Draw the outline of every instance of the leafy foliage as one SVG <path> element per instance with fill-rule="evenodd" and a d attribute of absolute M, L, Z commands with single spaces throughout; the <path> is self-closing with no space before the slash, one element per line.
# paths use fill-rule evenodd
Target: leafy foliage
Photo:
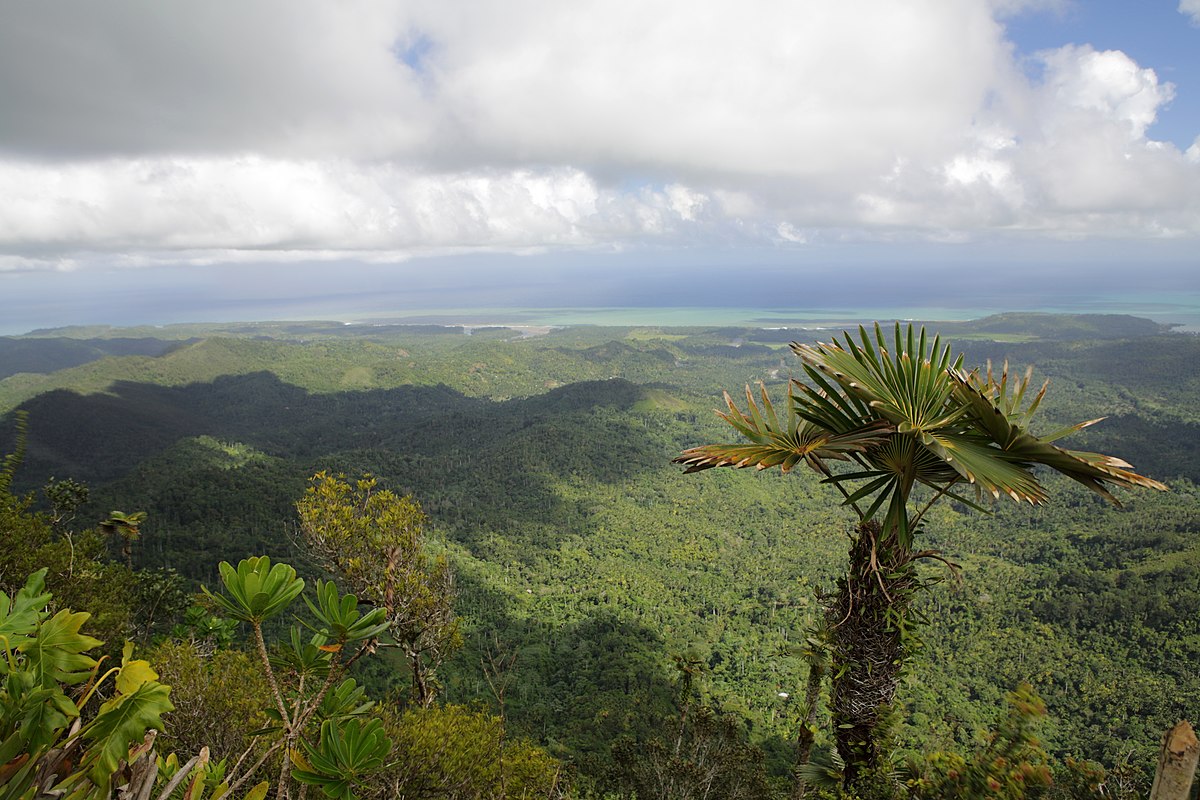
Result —
<path fill-rule="evenodd" d="M 346 644 L 374 638 L 388 628 L 385 609 L 371 609 L 366 615 L 358 612 L 358 599 L 353 595 L 340 595 L 332 581 L 318 581 L 316 587 L 317 603 L 313 602 L 306 597 L 305 601 L 320 627 L 321 635 L 331 641 L 333 645 L 322 645 L 322 649 L 340 648 Z"/>
<path fill-rule="evenodd" d="M 907 782 L 913 798 L 947 800 L 1016 800 L 1040 794 L 1039 790 L 1051 786 L 1053 781 L 1048 755 L 1035 735 L 1036 727 L 1046 713 L 1045 705 L 1026 683 L 1008 695 L 1009 712 L 1000 727 L 989 735 L 985 745 L 968 756 L 951 753 L 933 753 L 922 764 L 913 767 L 919 774 Z"/>
<path fill-rule="evenodd" d="M 14 598 L 0 592 L 0 630 L 4 630 L 4 680 L 0 688 L 0 797 L 13 798 L 59 791 L 81 798 L 103 798 L 132 777 L 123 774 L 123 765 L 132 763 L 149 749 L 154 734 L 163 727 L 162 715 L 172 709 L 168 691 L 146 661 L 132 658 L 132 644 L 125 647 L 121 665 L 96 678 L 99 663 L 86 654 L 101 643 L 78 631 L 89 615 L 85 612 L 74 614 L 65 609 L 51 617 L 46 607 L 52 597 L 44 591 L 45 569 L 31 576 Z M 108 676 L 114 676 L 113 694 L 85 723 L 79 709 Z M 85 695 L 79 705 L 67 692 L 84 691 Z"/>
<path fill-rule="evenodd" d="M 373 786 L 368 796 L 382 798 L 401 797 L 467 800 L 484 797 L 512 800 L 531 797 L 558 799 L 566 783 L 560 764 L 543 750 L 528 741 L 508 735 L 501 719 L 488 713 L 458 705 L 436 705 L 426 708 L 413 708 L 400 712 L 392 708 L 380 709 L 380 716 L 394 745 L 389 763 L 372 782 Z"/>
<path fill-rule="evenodd" d="M 87 678 L 97 662 L 83 654 L 101 644 L 99 640 L 79 633 L 80 629 L 90 616 L 87 612 L 73 613 L 64 608 L 49 619 L 41 620 L 35 635 L 18 646 L 16 650 L 26 656 L 28 668 L 43 687 L 50 687 L 57 683 L 75 684 Z M 38 575 L 39 584 L 44 578 L 44 572 Z"/>
<path fill-rule="evenodd" d="M 1032 370 L 1010 385 L 1007 364 L 997 380 L 989 364 L 986 375 L 962 369 L 962 355 L 952 360 L 950 347 L 909 325 L 904 330 L 897 321 L 890 344 L 877 323 L 872 337 L 860 326 L 858 336 L 816 345 L 792 343 L 810 383 L 792 380 L 785 436 L 764 387 L 762 412 L 747 386 L 748 413 L 740 412 L 726 396 L 731 413 L 720 415 L 736 430 L 751 439 L 755 446 L 710 445 L 688 449 L 674 460 L 693 472 L 719 466 L 789 469 L 802 459 L 840 491 L 860 520 L 847 571 L 827 609 L 834 670 L 831 703 L 832 721 L 847 787 L 862 792 L 865 779 L 876 793 L 884 791 L 888 708 L 894 699 L 901 667 L 913 650 L 912 601 L 919 586 L 914 562 L 926 557 L 945 561 L 937 550 L 914 551 L 913 539 L 929 509 L 942 497 L 975 506 L 953 490 L 961 483 L 973 485 L 977 502 L 985 494 L 1036 504 L 1047 498 L 1031 467 L 1048 466 L 1117 504 L 1105 485 L 1166 489 L 1165 485 L 1132 472 L 1121 459 L 1056 447 L 1052 442 L 1098 421 L 1079 423 L 1042 438 L 1029 433 L 1028 426 L 1046 393 L 1046 385 L 1024 406 Z M 933 495 L 918 511 L 910 505 L 915 487 L 926 487 Z M 852 462 L 851 471 L 833 472 L 833 461 Z"/>
<path fill-rule="evenodd" d="M 188 758 L 207 748 L 220 759 L 235 759 L 249 750 L 255 760 L 269 746 L 262 737 L 252 737 L 252 733 L 267 726 L 268 718 L 264 712 L 273 702 L 268 683 L 258 664 L 243 651 L 217 647 L 202 640 L 184 639 L 160 643 L 149 652 L 148 659 L 158 666 L 161 681 L 172 687 L 171 699 L 175 709 L 164 715 L 165 729 L 158 741 L 167 748 Z"/>
<path fill-rule="evenodd" d="M 16 485 L 32 490 L 54 474 L 89 481 L 93 500 L 77 518 L 98 521 L 113 507 L 149 511 L 135 565 L 171 565 L 192 580 L 217 581 L 216 562 L 258 552 L 295 563 L 298 554 L 285 535 L 306 477 L 318 469 L 380 476 L 380 484 L 422 497 L 428 557 L 445 556 L 453 568 L 464 647 L 438 670 L 444 697 L 457 702 L 490 697 L 478 664 L 493 636 L 518 655 L 506 713 L 509 728 L 573 762 L 584 777 L 608 775 L 610 742 L 622 735 L 645 737 L 673 707 L 668 654 L 694 646 L 709 668 L 708 702 L 744 721 L 747 739 L 763 747 L 772 776 L 784 776 L 794 760 L 788 704 L 776 692 L 802 694 L 809 668 L 789 648 L 818 614 L 812 587 L 833 585 L 846 553 L 838 538 L 820 535 L 845 527 L 817 474 L 710 475 L 703 481 L 684 480 L 663 462 L 693 443 L 720 440 L 713 388 L 763 380 L 778 398 L 791 371 L 786 346 L 797 330 L 572 328 L 513 341 L 399 327 L 281 324 L 241 330 L 161 358 L 102 362 L 30 382 L 19 376 L 0 385 L 0 406 L 58 385 L 27 404 L 33 437 Z M 1037 474 L 1056 504 L 1018 509 L 1000 504 L 985 518 L 953 499 L 926 512 L 923 546 L 954 552 L 965 581 L 936 586 L 915 605 L 929 619 L 898 709 L 896 736 L 908 749 L 969 749 L 997 720 L 1005 689 L 1028 679 L 1050 706 L 1046 750 L 1128 765 L 1144 781 L 1162 728 L 1200 705 L 1195 594 L 1200 578 L 1195 542 L 1200 443 L 1200 337 L 1151 335 L 1104 320 L 1055 318 L 952 331 L 970 363 L 1034 363 L 1056 383 L 1037 410 L 1046 432 L 1104 413 L 1108 420 L 1073 434 L 1076 449 L 1119 453 L 1155 477 L 1171 479 L 1172 493 L 1130 496 L 1123 509 L 1109 509 L 1068 480 Z M 67 540 L 28 508 L 0 521 L 8 548 L 0 548 L 0 582 L 11 595 L 41 565 L 60 604 L 93 612 L 85 631 L 119 644 L 129 632 L 129 573 L 106 562 L 102 541 L 76 532 L 74 562 Z M 361 660 L 359 677 L 376 692 L 397 682 L 395 661 Z M 199 328 L 178 332 L 181 337 L 213 334 Z M 12 448 L 11 418 L 0 439 Z M 273 336 L 262 343 L 230 337 Z"/>
<path fill-rule="evenodd" d="M 236 569 L 226 562 L 220 564 L 224 593 L 205 592 L 223 609 L 252 626 L 262 670 L 270 689 L 273 706 L 263 711 L 274 724 L 260 732 L 271 735 L 273 742 L 250 767 L 236 773 L 234 787 L 246 781 L 272 755 L 278 753 L 280 768 L 276 797 L 281 800 L 289 797 L 289 774 L 304 783 L 320 785 L 330 797 L 353 798 L 355 786 L 364 774 L 379 768 L 388 743 L 374 723 L 363 727 L 358 717 L 369 708 L 351 680 L 336 683 L 348 665 L 375 649 L 372 639 L 387 627 L 383 609 L 358 610 L 358 599 L 351 594 L 341 595 L 332 582 L 317 580 L 317 602 L 304 598 L 316 621 L 312 637 L 304 642 L 298 626 L 292 626 L 289 649 L 285 649 L 282 657 L 271 658 L 263 635 L 262 622 L 283 612 L 303 590 L 304 584 L 290 565 L 279 563 L 272 566 L 268 557 L 262 556 L 241 560 Z M 319 726 L 320 740 L 305 761 L 299 748 L 309 748 L 314 729 Z M 358 644 L 357 651 L 347 657 L 347 644 Z M 289 772 L 289 765 L 296 764 L 300 769 Z"/>
<path fill-rule="evenodd" d="M 462 643 L 458 624 L 453 612 L 453 575 L 444 556 L 430 562 L 423 546 L 424 512 L 411 496 L 400 497 L 388 490 L 377 490 L 377 480 L 367 474 L 351 485 L 344 477 L 318 472 L 310 481 L 310 486 L 297 505 L 305 545 L 318 561 L 362 596 L 377 605 L 387 621 L 381 626 L 405 653 L 412 676 L 412 699 L 421 706 L 430 706 L 436 695 L 436 668 Z"/>
<path fill-rule="evenodd" d="M 296 570 L 287 564 L 271 564 L 269 557 L 262 556 L 243 559 L 235 569 L 225 561 L 219 567 L 225 590 L 225 594 L 214 594 L 205 589 L 207 596 L 227 613 L 238 620 L 259 624 L 283 611 L 303 591 L 304 581 L 296 577 Z"/>
<path fill-rule="evenodd" d="M 25 414 L 18 414 L 16 418 L 17 435 L 14 449 L 4 457 L 0 475 L 0 538 L 5 546 L 0 549 L 0 590 L 18 596 L 29 574 L 40 571 L 49 590 L 65 605 L 90 608 L 92 629 L 110 636 L 121 636 L 130 629 L 131 603 L 123 588 L 134 581 L 126 570 L 105 562 L 105 544 L 92 532 L 77 533 L 65 524 L 70 512 L 62 505 L 52 518 L 32 511 L 33 497 L 13 495 L 12 484 L 25 457 L 27 428 Z M 66 486 L 59 502 L 79 497 L 84 489 L 73 482 L 62 482 L 59 487 Z"/>
<path fill-rule="evenodd" d="M 350 800 L 355 797 L 355 790 L 365 777 L 379 770 L 391 748 L 391 742 L 384 732 L 382 724 L 377 718 L 363 722 L 358 719 L 351 719 L 340 725 L 328 719 L 321 725 L 320 738 L 317 744 L 304 743 L 307 760 L 300 759 L 294 753 L 291 759 L 299 765 L 292 772 L 292 776 L 301 783 L 318 786 L 326 796 L 340 800 Z"/>

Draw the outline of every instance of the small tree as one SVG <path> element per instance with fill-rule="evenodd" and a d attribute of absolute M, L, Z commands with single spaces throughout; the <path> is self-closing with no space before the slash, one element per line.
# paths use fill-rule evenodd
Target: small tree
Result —
<path fill-rule="evenodd" d="M 351 485 L 343 475 L 334 476 L 323 471 L 314 475 L 303 498 L 297 504 L 304 544 L 320 565 L 335 575 L 353 592 L 386 612 L 388 634 L 403 651 L 411 669 L 413 702 L 422 707 L 430 707 L 437 694 L 436 671 L 444 659 L 461 644 L 461 634 L 453 612 L 454 576 L 445 558 L 428 559 L 422 543 L 427 519 L 415 499 L 377 488 L 377 479 L 367 474 Z"/>
<path fill-rule="evenodd" d="M 876 324 L 873 337 L 860 327 L 859 336 L 813 345 L 792 343 L 811 384 L 792 380 L 782 423 L 764 388 L 760 404 L 746 387 L 747 411 L 743 413 L 726 393 L 728 412 L 720 415 L 750 443 L 709 445 L 686 450 L 676 459 L 689 473 L 716 467 L 790 469 L 804 463 L 837 488 L 859 522 L 851 543 L 848 569 L 828 607 L 832 683 L 831 708 L 838 751 L 845 762 L 845 786 L 871 796 L 882 796 L 886 782 L 885 720 L 911 647 L 913 595 L 921 585 L 915 566 L 920 559 L 944 559 L 939 552 L 914 546 L 927 510 L 939 499 L 948 496 L 978 510 L 984 494 L 1037 504 L 1048 497 L 1032 470 L 1037 464 L 1055 469 L 1119 506 L 1107 486 L 1167 488 L 1134 472 L 1119 458 L 1061 448 L 1052 443 L 1100 420 L 1091 420 L 1039 437 L 1028 430 L 1048 385 L 1026 402 L 1032 372 L 1011 381 L 1007 367 L 1000 373 L 963 370 L 961 354 L 952 361 L 950 347 L 898 322 L 890 343 Z M 963 488 L 973 489 L 973 499 L 960 494 Z M 836 463 L 850 468 L 835 472 Z"/>
<path fill-rule="evenodd" d="M 266 712 L 273 722 L 274 741 L 251 766 L 241 769 L 251 751 L 247 751 L 233 769 L 231 790 L 248 780 L 270 756 L 280 753 L 280 769 L 276 792 L 277 800 L 289 798 L 290 776 L 306 785 L 318 785 L 327 796 L 349 800 L 364 775 L 382 765 L 390 744 L 378 721 L 359 719 L 371 706 L 353 679 L 339 680 L 359 657 L 374 650 L 376 637 L 387 628 L 383 609 L 370 609 L 361 614 L 355 595 L 339 595 L 332 582 L 317 581 L 315 602 L 304 598 L 316 622 L 311 638 L 303 638 L 298 627 L 292 627 L 289 646 L 273 659 L 266 648 L 262 623 L 284 612 L 305 588 L 290 565 L 274 564 L 264 556 L 242 560 L 235 570 L 227 561 L 219 565 L 224 593 L 205 592 L 226 614 L 251 625 L 259 659 L 275 705 Z M 317 726 L 320 738 L 313 741 Z M 280 673 L 292 679 L 285 682 Z"/>
<path fill-rule="evenodd" d="M 126 513 L 114 510 L 107 519 L 100 523 L 100 528 L 106 535 L 117 536 L 121 539 L 121 551 L 126 561 L 127 567 L 132 571 L 132 543 L 140 537 L 140 528 L 147 516 L 145 512 Z"/>
<path fill-rule="evenodd" d="M 159 744 L 188 757 L 207 747 L 213 759 L 219 761 L 230 756 L 236 759 L 242 752 L 266 749 L 270 743 L 252 733 L 266 727 L 270 721 L 264 712 L 273 705 L 273 698 L 255 654 L 225 647 L 214 647 L 212 642 L 188 637 L 163 642 L 152 649 L 148 657 L 157 666 L 163 681 L 172 687 L 171 699 L 175 709 L 164 717 L 167 729 L 159 738 Z"/>
<path fill-rule="evenodd" d="M 89 488 L 85 485 L 71 479 L 58 480 L 52 476 L 43 488 L 43 493 L 50 505 L 49 522 L 55 530 L 69 532 L 68 526 L 75 518 L 78 509 L 88 501 L 90 494 Z"/>
<path fill-rule="evenodd" d="M 427 708 L 410 707 L 403 710 L 393 707 L 381 707 L 377 712 L 394 744 L 394 751 L 389 764 L 371 780 L 374 791 L 371 796 L 380 800 L 395 798 L 435 798 L 439 800 L 521 800 L 534 798 L 556 800 L 566 796 L 561 765 L 541 748 L 528 741 L 509 736 L 503 719 L 483 710 L 454 705 L 436 704 Z"/>

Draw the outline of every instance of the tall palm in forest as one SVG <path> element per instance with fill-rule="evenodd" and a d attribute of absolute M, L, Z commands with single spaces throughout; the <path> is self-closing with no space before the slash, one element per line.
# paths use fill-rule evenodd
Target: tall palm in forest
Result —
<path fill-rule="evenodd" d="M 114 510 L 99 526 L 102 532 L 111 536 L 119 536 L 122 543 L 122 553 L 129 569 L 133 570 L 132 557 L 132 543 L 140 537 L 140 526 L 145 520 L 146 512 L 134 512 L 128 514 Z"/>
<path fill-rule="evenodd" d="M 894 697 L 912 626 L 911 603 L 919 582 L 915 567 L 919 559 L 944 559 L 937 550 L 917 549 L 914 543 L 928 508 L 944 496 L 978 509 L 984 494 L 1037 504 L 1047 496 L 1031 469 L 1045 465 L 1079 482 L 1119 506 L 1107 486 L 1167 488 L 1134 472 L 1118 458 L 1057 447 L 1053 442 L 1100 420 L 1080 423 L 1041 437 L 1027 429 L 1046 392 L 1046 384 L 1030 398 L 1030 372 L 1013 380 L 1006 370 L 966 371 L 938 336 L 929 341 L 924 330 L 896 325 L 890 343 L 879 326 L 828 343 L 792 344 L 810 383 L 792 380 L 782 422 L 763 387 L 759 401 L 747 386 L 745 413 L 725 394 L 729 412 L 720 414 L 749 443 L 708 445 L 687 450 L 674 460 L 690 473 L 720 466 L 790 469 L 803 462 L 838 489 L 858 519 L 846 573 L 825 611 L 831 628 L 831 712 L 838 752 L 844 761 L 846 787 L 876 794 L 866 783 L 877 780 L 885 758 L 881 722 Z"/>

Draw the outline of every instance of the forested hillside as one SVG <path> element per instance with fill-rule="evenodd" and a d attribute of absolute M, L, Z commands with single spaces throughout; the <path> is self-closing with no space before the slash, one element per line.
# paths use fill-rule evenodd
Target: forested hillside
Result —
<path fill-rule="evenodd" d="M 682 664 L 703 703 L 739 723 L 737 737 L 763 750 L 768 774 L 782 785 L 792 764 L 808 670 L 806 637 L 818 617 L 817 588 L 830 589 L 844 567 L 849 523 L 836 492 L 807 471 L 685 475 L 669 461 L 688 446 L 730 438 L 714 414 L 722 393 L 760 380 L 782 402 L 788 378 L 802 374 L 785 342 L 827 333 L 741 329 L 568 328 L 530 337 L 513 330 L 361 329 L 316 325 L 179 332 L 135 354 L 111 355 L 44 375 L 17 374 L 0 381 L 0 407 L 28 414 L 28 447 L 14 485 L 32 492 L 52 478 L 80 480 L 92 489 L 77 518 L 96 525 L 114 509 L 147 513 L 130 558 L 137 569 L 171 568 L 191 581 L 215 585 L 218 562 L 263 553 L 304 566 L 294 506 L 314 473 L 375 474 L 383 485 L 416 497 L 431 520 L 431 552 L 445 555 L 455 572 L 464 645 L 441 670 L 445 701 L 498 706 L 480 661 L 504 653 L 509 679 L 503 712 L 511 728 L 572 766 L 579 785 L 618 790 L 629 769 L 620 741 L 667 737 L 677 717 Z M 1052 752 L 1094 759 L 1145 780 L 1164 728 L 1200 707 L 1200 496 L 1200 339 L 1131 319 L 1001 317 L 958 327 L 967 365 L 1004 361 L 1052 380 L 1040 423 L 1047 430 L 1103 415 L 1110 418 L 1071 437 L 1070 446 L 1119 455 L 1170 487 L 1170 493 L 1122 494 L 1119 510 L 1064 480 L 1047 478 L 1053 498 L 1041 507 L 999 503 L 988 516 L 956 503 L 933 507 L 923 535 L 962 567 L 960 580 L 943 580 L 922 596 L 924 646 L 902 685 L 898 742 L 913 752 L 975 748 L 1004 712 L 1004 694 L 1026 681 L 1045 699 L 1051 717 L 1045 738 Z M 405 666 L 374 661 L 362 675 L 375 692 L 407 685 Z M 7 414 L 0 452 L 12 450 L 15 414 Z"/>
<path fill-rule="evenodd" d="M 0 337 L 0 380 L 20 373 L 45 374 L 84 364 L 110 356 L 125 356 L 134 355 L 157 356 L 176 346 L 175 342 L 151 337 L 133 338 L 78 339 L 67 337 L 34 337 L 26 338 Z"/>

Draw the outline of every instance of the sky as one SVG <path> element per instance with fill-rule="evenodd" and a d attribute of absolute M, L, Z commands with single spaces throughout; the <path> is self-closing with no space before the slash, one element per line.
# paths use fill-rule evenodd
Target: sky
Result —
<path fill-rule="evenodd" d="M 943 307 L 1045 306 L 1091 291 L 1197 298 L 1200 266 L 1200 0 L 507 0 L 252 0 L 178 4 L 63 0 L 0 3 L 0 334 L 74 322 L 111 324 L 383 313 L 396 309 L 576 305 L 729 305 L 811 308 L 921 304 Z"/>

